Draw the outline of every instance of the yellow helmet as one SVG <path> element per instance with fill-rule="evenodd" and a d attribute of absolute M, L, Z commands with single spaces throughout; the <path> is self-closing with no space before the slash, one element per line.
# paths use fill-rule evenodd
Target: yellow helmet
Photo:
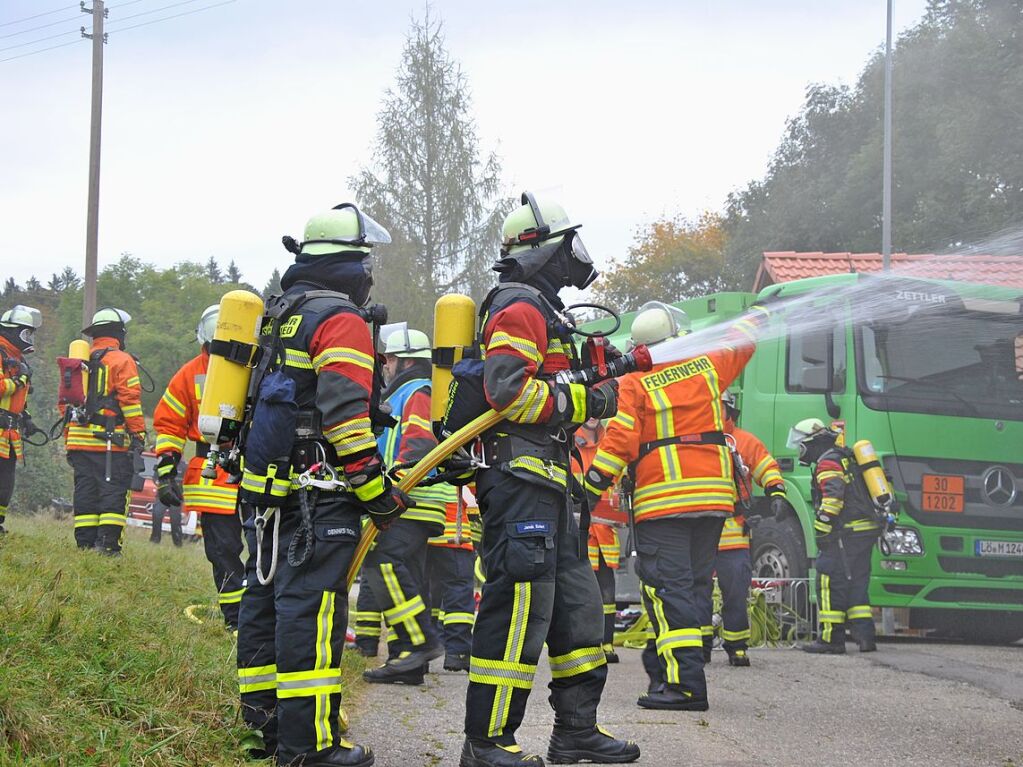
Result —
<path fill-rule="evenodd" d="M 94 314 L 90 325 L 82 330 L 83 334 L 94 338 L 105 332 L 123 332 L 125 325 L 131 320 L 131 316 L 128 312 L 112 307 L 104 307 L 97 310 Z"/>
<path fill-rule="evenodd" d="M 391 238 L 387 230 L 368 215 L 363 212 L 353 203 L 342 203 L 329 210 L 314 216 L 307 222 L 304 232 L 304 239 L 300 246 L 302 254 L 315 256 L 332 254 L 342 251 L 356 251 L 368 254 L 374 245 L 391 243 Z"/>

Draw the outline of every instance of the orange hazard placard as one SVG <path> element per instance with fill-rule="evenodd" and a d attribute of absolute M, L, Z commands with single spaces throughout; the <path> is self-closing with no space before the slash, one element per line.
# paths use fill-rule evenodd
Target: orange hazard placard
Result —
<path fill-rule="evenodd" d="M 964 508 L 964 477 L 955 475 L 937 475 L 923 474 L 921 486 L 922 494 L 922 502 L 921 506 L 924 511 L 947 512 L 962 512 Z"/>

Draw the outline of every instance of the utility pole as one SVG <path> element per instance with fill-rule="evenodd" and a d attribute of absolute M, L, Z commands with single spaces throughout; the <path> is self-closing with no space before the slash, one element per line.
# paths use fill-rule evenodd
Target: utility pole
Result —
<path fill-rule="evenodd" d="M 103 47 L 106 42 L 106 35 L 103 30 L 106 12 L 104 0 L 93 0 L 92 9 L 86 8 L 84 0 L 80 3 L 81 11 L 92 15 L 92 33 L 86 33 L 84 25 L 81 29 L 82 36 L 92 40 L 92 81 L 90 147 L 86 247 L 86 259 L 84 281 L 83 328 L 88 326 L 96 309 L 99 211 L 103 71 Z"/>
<path fill-rule="evenodd" d="M 887 22 L 884 89 L 883 146 L 882 256 L 883 270 L 888 271 L 891 266 L 891 251 L 892 247 L 891 228 L 892 164 L 892 13 L 893 0 L 887 0 Z"/>

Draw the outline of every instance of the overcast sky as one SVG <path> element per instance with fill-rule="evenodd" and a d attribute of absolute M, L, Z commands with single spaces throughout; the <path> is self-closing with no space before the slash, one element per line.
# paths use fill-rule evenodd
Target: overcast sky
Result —
<path fill-rule="evenodd" d="M 444 20 L 448 48 L 468 76 L 483 146 L 499 152 L 509 195 L 527 188 L 556 196 L 583 226 L 582 235 L 598 263 L 623 254 L 638 226 L 666 214 L 720 210 L 728 193 L 763 175 L 787 118 L 797 113 L 809 82 L 853 83 L 870 53 L 884 42 L 885 0 L 522 0 L 500 3 L 465 0 L 435 0 L 432 11 Z M 350 198 L 347 179 L 370 158 L 382 92 L 392 83 L 411 15 L 422 15 L 423 2 L 327 0 L 244 0 L 117 34 L 116 29 L 209 5 L 220 0 L 109 0 L 110 43 L 106 46 L 99 258 L 101 269 L 125 251 L 164 267 L 182 260 L 235 259 L 247 280 L 261 287 L 274 267 L 291 262 L 279 241 L 285 232 L 299 236 L 308 216 Z M 89 138 L 90 47 L 84 42 L 0 63 L 0 184 L 1 276 L 48 278 L 68 264 L 83 273 Z M 62 7 L 64 0 L 0 0 L 0 59 L 73 40 L 90 18 L 69 3 L 63 11 L 16 24 L 5 23 Z M 894 0 L 897 32 L 919 21 L 926 0 Z M 130 19 L 126 17 L 174 4 L 179 7 Z M 53 22 L 52 26 L 19 35 L 26 28 Z M 51 35 L 58 36 L 32 46 L 20 44 Z"/>

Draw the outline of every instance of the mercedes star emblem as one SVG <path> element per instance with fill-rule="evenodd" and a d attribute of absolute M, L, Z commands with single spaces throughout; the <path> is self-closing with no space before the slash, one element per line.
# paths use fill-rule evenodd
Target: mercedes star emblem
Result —
<path fill-rule="evenodd" d="M 1004 508 L 1012 505 L 1017 496 L 1017 489 L 1012 472 L 1004 466 L 993 466 L 985 471 L 982 477 L 982 495 L 987 504 L 993 507 Z"/>

